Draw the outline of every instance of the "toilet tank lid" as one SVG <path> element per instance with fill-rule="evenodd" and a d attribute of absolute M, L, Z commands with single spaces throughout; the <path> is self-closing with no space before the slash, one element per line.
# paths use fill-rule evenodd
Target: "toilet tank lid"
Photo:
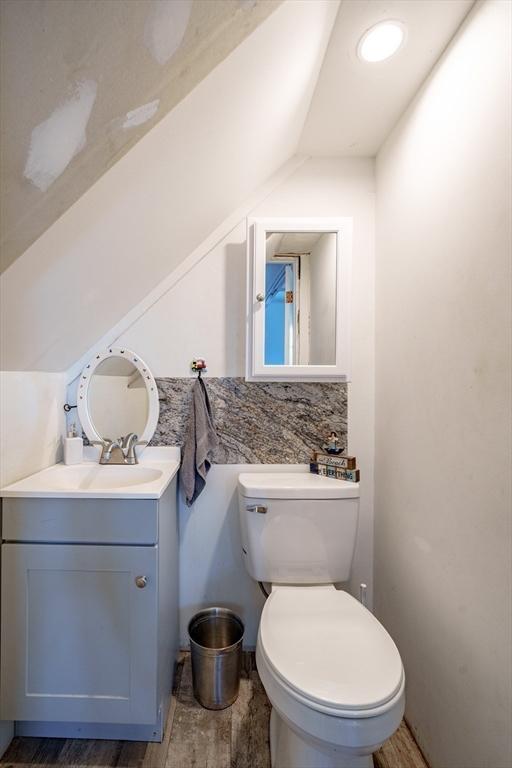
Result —
<path fill-rule="evenodd" d="M 242 496 L 250 498 L 283 499 L 314 499 L 318 500 L 327 499 L 356 498 L 360 496 L 359 483 L 355 483 L 321 476 L 307 472 L 247 472 L 239 474 L 238 479 L 239 489 Z"/>

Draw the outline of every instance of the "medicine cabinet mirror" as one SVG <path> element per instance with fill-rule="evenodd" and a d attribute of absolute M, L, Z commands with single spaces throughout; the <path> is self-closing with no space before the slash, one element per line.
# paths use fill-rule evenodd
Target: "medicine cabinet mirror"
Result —
<path fill-rule="evenodd" d="M 150 442 L 158 422 L 159 406 L 157 387 L 153 376 L 145 363 L 132 351 L 122 348 L 110 348 L 104 352 L 99 354 L 83 369 L 77 388 L 78 414 L 85 433 L 90 441 L 115 440 L 134 432 L 141 442 Z"/>
<path fill-rule="evenodd" d="M 264 380 L 273 381 L 348 381 L 350 376 L 350 284 L 352 219 L 346 218 L 266 218 L 248 220 L 248 305 L 246 378 L 250 381 Z"/>

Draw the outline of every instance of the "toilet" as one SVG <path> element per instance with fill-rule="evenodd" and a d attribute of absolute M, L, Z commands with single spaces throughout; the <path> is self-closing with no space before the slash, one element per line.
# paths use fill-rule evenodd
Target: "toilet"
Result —
<path fill-rule="evenodd" d="M 240 473 L 238 486 L 243 560 L 252 579 L 272 585 L 262 613 L 256 648 L 257 669 L 272 707 L 270 723 L 271 768 L 372 768 L 372 755 L 398 728 L 404 712 L 404 671 L 399 653 L 391 637 L 374 616 L 355 598 L 334 586 L 349 579 L 356 538 L 359 506 L 359 485 L 303 472 Z"/>

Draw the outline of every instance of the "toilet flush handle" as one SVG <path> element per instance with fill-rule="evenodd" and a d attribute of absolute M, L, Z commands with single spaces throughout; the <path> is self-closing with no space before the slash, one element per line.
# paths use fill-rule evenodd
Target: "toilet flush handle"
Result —
<path fill-rule="evenodd" d="M 267 507 L 262 505 L 251 505 L 246 507 L 247 511 L 260 513 L 263 514 L 267 513 Z"/>
<path fill-rule="evenodd" d="M 364 607 L 367 607 L 367 587 L 366 583 L 362 583 L 360 584 L 359 593 L 359 597 L 360 601 Z"/>

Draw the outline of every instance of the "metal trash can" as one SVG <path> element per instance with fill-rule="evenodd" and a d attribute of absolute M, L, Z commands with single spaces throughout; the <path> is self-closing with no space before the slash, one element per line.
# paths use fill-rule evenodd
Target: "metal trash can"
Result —
<path fill-rule="evenodd" d="M 244 626 L 240 618 L 228 608 L 213 607 L 201 611 L 193 616 L 188 626 L 190 640 L 194 697 L 204 708 L 216 710 L 226 708 L 232 704 L 238 696 L 241 667 Z"/>

